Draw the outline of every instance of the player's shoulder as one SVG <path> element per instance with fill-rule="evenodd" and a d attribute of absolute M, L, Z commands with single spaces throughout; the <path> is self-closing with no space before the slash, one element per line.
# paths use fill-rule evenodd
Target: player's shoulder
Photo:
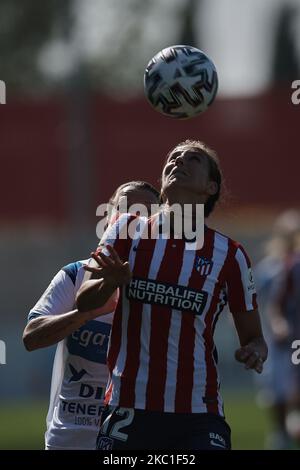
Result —
<path fill-rule="evenodd" d="M 75 285 L 78 274 L 85 264 L 88 264 L 88 259 L 84 260 L 81 260 L 72 262 L 68 264 L 61 268 L 61 271 L 66 274 L 66 275 L 72 282 Z"/>
<path fill-rule="evenodd" d="M 226 234 L 220 231 L 210 227 L 209 228 L 206 224 L 205 229 L 205 233 L 209 234 L 212 237 L 214 237 L 215 241 L 223 242 L 223 244 L 228 246 L 227 247 L 228 251 L 232 252 L 236 252 L 239 248 L 242 252 L 246 252 L 245 251 L 242 244 L 236 240 L 232 238 Z"/>

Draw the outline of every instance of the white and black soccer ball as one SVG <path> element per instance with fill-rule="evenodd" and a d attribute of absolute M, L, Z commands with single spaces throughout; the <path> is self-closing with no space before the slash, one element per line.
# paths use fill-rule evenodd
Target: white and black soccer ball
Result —
<path fill-rule="evenodd" d="M 218 88 L 218 76 L 215 66 L 209 57 L 197 48 L 185 45 L 176 45 L 164 49 L 155 55 L 147 65 L 144 76 L 144 88 L 146 96 L 151 105 L 158 111 L 167 116 L 179 119 L 185 119 L 193 117 L 203 112 L 211 105 L 215 98 Z"/>

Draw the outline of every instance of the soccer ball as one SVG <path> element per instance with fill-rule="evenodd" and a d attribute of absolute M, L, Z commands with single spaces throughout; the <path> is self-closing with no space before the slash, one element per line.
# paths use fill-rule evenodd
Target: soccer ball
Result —
<path fill-rule="evenodd" d="M 185 119 L 193 117 L 205 111 L 213 102 L 217 93 L 218 85 L 218 78 L 216 69 L 210 58 L 197 48 L 191 46 L 181 45 L 176 45 L 164 49 L 159 52 L 151 59 L 146 68 L 144 76 L 144 88 L 146 97 L 154 109 L 167 116 L 179 119 Z"/>

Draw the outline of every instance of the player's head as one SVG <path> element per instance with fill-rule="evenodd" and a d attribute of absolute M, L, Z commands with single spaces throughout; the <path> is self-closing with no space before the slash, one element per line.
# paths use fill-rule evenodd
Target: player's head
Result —
<path fill-rule="evenodd" d="M 274 233 L 280 236 L 287 237 L 292 237 L 300 231 L 300 212 L 295 209 L 288 209 L 280 214 L 277 218 L 274 223 Z"/>
<path fill-rule="evenodd" d="M 270 240 L 267 244 L 267 253 L 272 256 L 279 257 L 284 256 L 295 251 L 300 251 L 300 211 L 295 209 L 288 209 L 280 214 L 276 219 L 273 226 L 273 232 Z"/>
<path fill-rule="evenodd" d="M 162 182 L 161 197 L 164 202 L 168 200 L 172 202 L 196 202 L 205 204 L 205 217 L 209 216 L 220 196 L 222 181 L 222 174 L 216 153 L 201 141 L 186 140 L 180 143 L 168 153 L 162 175 Z"/>
<path fill-rule="evenodd" d="M 115 191 L 111 197 L 109 201 L 109 207 L 114 209 L 114 211 L 118 211 L 120 204 L 126 199 L 127 206 L 130 213 L 130 206 L 137 204 L 143 204 L 147 209 L 150 216 L 151 206 L 153 204 L 158 204 L 160 195 L 159 191 L 155 187 L 149 183 L 144 181 L 130 181 L 119 186 Z M 108 219 L 110 218 L 111 214 L 108 209 Z"/>

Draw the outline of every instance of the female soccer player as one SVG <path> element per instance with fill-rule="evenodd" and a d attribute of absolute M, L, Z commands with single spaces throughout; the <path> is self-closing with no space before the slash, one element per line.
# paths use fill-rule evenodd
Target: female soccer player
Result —
<path fill-rule="evenodd" d="M 100 415 L 103 407 L 104 393 L 108 378 L 108 370 L 106 364 L 107 345 L 111 327 L 112 313 L 103 317 L 99 318 L 99 313 L 108 313 L 114 311 L 117 299 L 116 295 L 110 299 L 102 309 L 88 312 L 78 312 L 75 305 L 75 296 L 84 276 L 83 265 L 90 260 L 72 262 L 60 270 L 35 306 L 29 313 L 28 322 L 23 335 L 24 344 L 29 351 L 48 346 L 58 343 L 53 369 L 50 401 L 50 405 L 47 417 L 47 429 L 45 437 L 46 449 L 94 449 L 99 428 Z M 147 182 L 134 181 L 121 185 L 113 195 L 109 203 L 115 210 L 126 197 L 128 207 L 138 203 L 143 204 L 148 208 L 152 204 L 158 204 L 159 192 Z"/>
<path fill-rule="evenodd" d="M 224 418 L 217 367 L 217 353 L 213 338 L 216 322 L 227 301 L 233 315 L 241 346 L 234 356 L 248 368 L 261 373 L 267 356 L 267 347 L 263 337 L 256 301 L 256 297 L 249 259 L 241 245 L 222 234 L 205 226 L 204 243 L 202 249 L 193 249 L 193 245 L 170 230 L 168 238 L 159 231 L 155 240 L 143 236 L 160 223 L 169 207 L 176 203 L 184 210 L 184 204 L 191 204 L 195 215 L 197 204 L 204 204 L 205 218 L 211 213 L 220 195 L 222 177 L 216 154 L 202 142 L 186 141 L 177 145 L 168 155 L 162 174 L 162 198 L 166 204 L 162 212 L 136 224 L 136 236 L 125 239 L 117 235 L 134 222 L 134 216 L 123 215 L 107 232 L 102 241 L 105 248 L 92 256 L 99 266 L 86 267 L 95 279 L 86 280 L 77 294 L 77 308 L 82 312 L 103 305 L 119 285 L 123 287 L 114 316 L 108 356 L 109 378 L 105 400 L 107 406 L 102 416 L 98 444 L 98 449 L 230 449 L 230 429 Z"/>

